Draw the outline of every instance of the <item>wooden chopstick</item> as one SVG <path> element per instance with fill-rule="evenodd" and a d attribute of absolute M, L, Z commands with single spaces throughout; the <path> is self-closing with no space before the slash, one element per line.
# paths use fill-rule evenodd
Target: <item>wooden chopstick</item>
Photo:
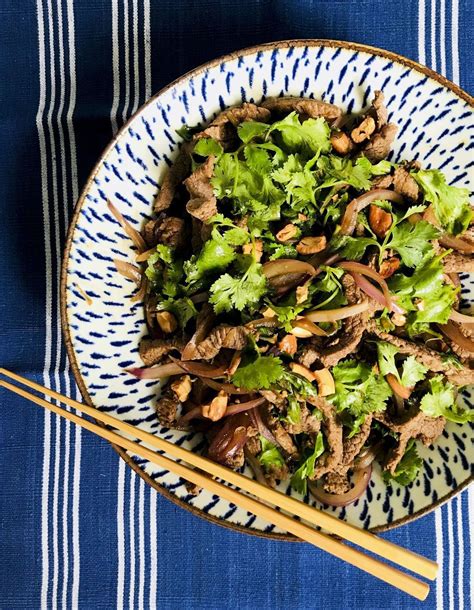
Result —
<path fill-rule="evenodd" d="M 420 599 L 425 599 L 429 589 L 428 585 L 370 557 L 300 523 L 251 498 L 243 495 L 202 474 L 166 458 L 119 435 L 81 418 L 4 381 L 0 381 L 0 385 L 88 429 L 102 437 L 175 473 L 231 501 L 320 548 L 358 567 Z M 37 390 L 53 397 L 92 416 L 118 427 L 135 437 L 145 435 L 144 441 L 161 440 L 99 411 L 70 399 L 44 387 L 7 371 L 0 369 L 6 375 Z M 260 487 L 264 490 L 263 499 L 271 502 L 287 510 L 282 504 L 281 498 L 288 498 L 283 494 L 256 484 L 257 489 L 249 489 L 250 493 L 256 493 L 261 497 Z M 221 466 L 226 480 L 240 486 L 240 481 L 231 481 L 227 474 L 232 473 L 248 482 L 256 483 Z M 178 456 L 188 461 L 199 456 L 207 466 L 207 459 L 182 449 L 183 455 Z M 316 513 L 321 513 L 293 499 L 298 508 L 305 507 Z M 268 491 L 273 491 L 277 496 L 276 500 L 268 497 Z M 177 446 L 164 442 L 166 451 L 169 445 L 178 450 Z M 334 518 L 338 524 L 344 523 Z M 220 472 L 214 476 L 222 477 Z M 398 551 L 404 551 L 395 546 Z M 197 467 L 202 468 L 202 463 Z"/>

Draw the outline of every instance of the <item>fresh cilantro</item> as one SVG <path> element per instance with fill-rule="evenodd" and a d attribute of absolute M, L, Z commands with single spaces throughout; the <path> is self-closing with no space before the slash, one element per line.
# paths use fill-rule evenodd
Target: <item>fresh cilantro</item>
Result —
<path fill-rule="evenodd" d="M 413 177 L 421 187 L 424 192 L 425 199 L 433 204 L 434 210 L 436 217 L 444 229 L 451 234 L 456 235 L 466 230 L 473 218 L 473 212 L 469 200 L 469 190 L 465 188 L 460 188 L 448 185 L 445 177 L 441 171 L 435 169 L 433 170 L 420 170 L 416 172 L 411 172 Z"/>
<path fill-rule="evenodd" d="M 393 480 L 399 484 L 405 486 L 413 482 L 418 475 L 423 463 L 423 461 L 417 452 L 415 440 L 411 439 L 408 443 L 404 454 L 393 474 L 387 471 L 383 472 L 383 478 L 386 483 L 388 483 Z"/>
<path fill-rule="evenodd" d="M 262 466 L 267 470 L 271 470 L 273 468 L 282 468 L 285 464 L 284 458 L 276 446 L 261 435 L 259 437 L 262 449 L 260 453 L 257 458 Z"/>
<path fill-rule="evenodd" d="M 265 275 L 261 272 L 262 266 L 254 258 L 242 277 L 234 277 L 227 273 L 221 276 L 211 285 L 210 290 L 211 296 L 209 302 L 213 305 L 215 313 L 220 313 L 234 309 L 241 311 L 246 307 L 257 304 L 267 291 L 267 284 Z"/>
<path fill-rule="evenodd" d="M 298 255 L 296 248 L 290 244 L 281 244 L 274 241 L 268 241 L 265 239 L 266 235 L 263 235 L 264 239 L 264 250 L 269 256 L 269 260 L 275 260 L 279 258 L 296 258 Z"/>
<path fill-rule="evenodd" d="M 321 177 L 318 189 L 322 189 L 339 185 L 349 185 L 359 190 L 369 190 L 372 186 L 370 178 L 375 175 L 382 175 L 390 171 L 391 163 L 383 161 L 373 166 L 369 160 L 364 157 L 359 158 L 353 163 L 348 157 L 340 157 L 333 155 L 327 155 L 319 158 L 317 162 L 317 166 Z"/>
<path fill-rule="evenodd" d="M 183 124 L 180 128 L 176 130 L 176 133 L 185 141 L 191 141 L 193 136 L 198 130 L 198 128 L 192 128 L 185 124 Z"/>
<path fill-rule="evenodd" d="M 231 246 L 237 246 L 247 244 L 250 240 L 250 234 L 245 228 L 237 226 L 229 219 L 220 214 L 216 214 L 207 221 L 210 224 L 221 229 L 227 229 L 223 236 L 224 241 Z"/>
<path fill-rule="evenodd" d="M 292 425 L 296 425 L 300 423 L 301 419 L 301 407 L 299 402 L 296 396 L 291 393 L 288 397 L 288 404 L 286 414 L 285 421 Z"/>
<path fill-rule="evenodd" d="M 291 479 L 291 485 L 295 490 L 303 495 L 305 495 L 307 491 L 307 479 L 313 475 L 316 461 L 324 452 L 324 441 L 322 433 L 320 431 L 316 437 L 314 448 L 312 452 L 301 464 L 297 470 L 296 470 Z"/>
<path fill-rule="evenodd" d="M 379 341 L 377 344 L 378 360 L 380 372 L 384 377 L 390 373 L 394 375 L 404 387 L 413 388 L 417 383 L 425 378 L 428 369 L 416 360 L 415 356 L 409 356 L 403 363 L 401 377 L 394 357 L 399 353 L 397 347 L 387 342 Z"/>
<path fill-rule="evenodd" d="M 207 274 L 222 271 L 234 260 L 235 252 L 233 246 L 228 243 L 223 235 L 217 229 L 213 229 L 211 239 L 206 241 L 201 251 L 197 257 L 193 256 L 184 265 L 184 270 L 186 274 L 186 279 L 189 284 L 194 282 L 200 279 Z"/>
<path fill-rule="evenodd" d="M 238 126 L 237 131 L 239 137 L 242 142 L 247 144 L 252 140 L 256 138 L 263 137 L 267 132 L 269 128 L 268 124 L 255 121 L 244 121 Z"/>
<path fill-rule="evenodd" d="M 280 379 L 279 382 L 280 387 L 284 389 L 291 394 L 304 399 L 312 397 L 315 398 L 318 394 L 317 387 L 303 377 L 297 374 L 285 370 L 284 373 Z M 316 414 L 320 412 L 316 410 Z"/>
<path fill-rule="evenodd" d="M 314 158 L 304 164 L 298 155 L 291 154 L 283 166 L 273 171 L 272 176 L 273 180 L 278 183 L 283 185 L 286 192 L 286 200 L 290 207 L 287 215 L 292 217 L 303 211 L 310 212 L 309 204 L 316 206 L 315 193 L 316 180 L 311 168 Z"/>
<path fill-rule="evenodd" d="M 390 233 L 390 237 L 384 244 L 384 249 L 392 249 L 397 251 L 405 265 L 412 268 L 418 266 L 427 254 L 433 253 L 433 249 L 432 240 L 436 239 L 439 235 L 439 231 L 431 224 L 422 220 L 412 225 L 406 221 L 395 225 Z"/>
<path fill-rule="evenodd" d="M 320 269 L 324 272 L 318 278 L 318 280 L 312 283 L 309 289 L 311 299 L 322 296 L 323 300 L 313 304 L 313 308 L 322 309 L 329 307 L 334 308 L 346 304 L 347 301 L 340 280 L 344 273 L 342 269 L 335 267 L 331 267 L 322 265 Z"/>
<path fill-rule="evenodd" d="M 332 372 L 335 382 L 335 392 L 329 399 L 335 406 L 337 411 L 343 416 L 344 424 L 350 429 L 349 437 L 353 436 L 360 431 L 360 426 L 364 423 L 366 415 L 373 412 L 379 412 L 385 410 L 387 401 L 392 395 L 390 387 L 382 376 L 374 372 L 368 364 L 349 359 L 341 362 L 332 368 Z"/>
<path fill-rule="evenodd" d="M 304 310 L 307 306 L 303 304 L 275 305 L 269 301 L 267 301 L 267 305 L 274 311 L 278 320 L 282 326 L 283 329 L 288 332 L 291 332 L 292 328 L 292 321 L 296 319 L 300 312 Z"/>
<path fill-rule="evenodd" d="M 311 157 L 322 152 L 327 152 L 331 149 L 330 139 L 330 129 L 328 124 L 324 118 L 310 118 L 300 123 L 299 115 L 295 112 L 292 112 L 282 120 L 274 123 L 270 128 L 269 133 L 279 132 L 282 143 L 288 152 L 305 152 L 307 156 Z"/>
<path fill-rule="evenodd" d="M 145 271 L 146 276 L 150 282 L 153 291 L 168 297 L 174 297 L 178 294 L 179 288 L 179 284 L 183 275 L 183 262 L 180 260 L 175 260 L 172 249 L 168 246 L 159 243 L 154 253 L 150 255 L 147 261 L 147 267 Z"/>
<path fill-rule="evenodd" d="M 355 238 L 350 236 L 337 234 L 331 239 L 330 246 L 331 250 L 339 252 L 342 257 L 348 260 L 359 261 L 364 255 L 368 247 L 373 246 L 380 247 L 376 239 L 368 237 L 361 237 Z"/>
<path fill-rule="evenodd" d="M 430 379 L 430 392 L 424 395 L 420 402 L 420 409 L 427 415 L 431 417 L 437 417 L 441 416 L 450 421 L 458 423 L 474 422 L 474 410 L 462 410 L 456 402 L 454 386 L 450 383 L 444 380 L 443 375 L 438 375 Z"/>
<path fill-rule="evenodd" d="M 281 359 L 273 356 L 259 356 L 255 357 L 248 357 L 243 360 L 232 377 L 231 382 L 238 387 L 242 387 L 249 390 L 268 389 L 280 379 L 284 374 L 284 368 Z"/>
<path fill-rule="evenodd" d="M 177 319 L 181 328 L 185 328 L 190 319 L 194 318 L 198 313 L 191 299 L 187 297 L 183 297 L 175 299 L 168 299 L 157 304 L 157 311 L 167 311 L 173 313 Z"/>
<path fill-rule="evenodd" d="M 215 156 L 216 158 L 220 157 L 223 153 L 223 149 L 221 145 L 215 140 L 210 138 L 200 138 L 196 143 L 193 149 L 193 153 L 203 157 L 207 157 L 211 155 Z"/>

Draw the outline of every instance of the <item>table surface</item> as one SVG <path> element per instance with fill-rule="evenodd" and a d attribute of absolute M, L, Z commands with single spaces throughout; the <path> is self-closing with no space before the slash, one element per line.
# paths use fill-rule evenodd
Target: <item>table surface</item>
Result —
<path fill-rule="evenodd" d="M 472 93 L 474 89 L 472 26 L 474 10 L 473 0 L 247 0 L 231 1 L 139 0 L 1 0 L 0 5 L 0 219 L 0 275 L 4 283 L 0 298 L 0 364 L 75 397 L 77 391 L 69 372 L 58 320 L 58 281 L 60 260 L 66 230 L 77 195 L 98 156 L 112 136 L 111 116 L 117 116 L 119 126 L 149 95 L 196 65 L 230 51 L 270 40 L 301 38 L 329 38 L 361 42 L 394 51 L 429 65 Z M 108 445 L 3 392 L 0 421 L 0 608 L 157 608 L 164 610 L 248 608 L 349 610 L 359 608 L 418 608 L 421 604 L 307 545 L 264 540 L 228 530 L 199 519 L 157 495 L 123 463 Z M 439 561 L 442 572 L 423 607 L 467 609 L 474 604 L 474 489 L 470 489 L 433 513 L 385 536 L 390 539 Z"/>

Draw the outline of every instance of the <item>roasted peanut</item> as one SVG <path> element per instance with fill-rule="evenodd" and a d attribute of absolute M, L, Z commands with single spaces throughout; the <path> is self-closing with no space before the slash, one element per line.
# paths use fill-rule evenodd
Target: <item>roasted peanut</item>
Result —
<path fill-rule="evenodd" d="M 327 241 L 325 236 L 309 237 L 305 237 L 297 244 L 296 249 L 298 253 L 303 255 L 314 254 L 320 252 L 326 248 Z"/>
<path fill-rule="evenodd" d="M 362 142 L 370 137 L 374 133 L 376 126 L 374 119 L 368 115 L 361 123 L 358 127 L 354 128 L 351 132 L 351 137 L 354 143 L 358 143 Z"/>
<path fill-rule="evenodd" d="M 227 408 L 228 400 L 228 396 L 222 389 L 216 397 L 212 400 L 210 404 L 202 406 L 202 415 L 207 418 L 211 419 L 213 421 L 217 421 L 223 417 Z"/>
<path fill-rule="evenodd" d="M 289 355 L 295 354 L 297 350 L 297 341 L 295 336 L 291 334 L 286 334 L 279 343 L 278 346 L 281 351 Z"/>
<path fill-rule="evenodd" d="M 331 135 L 330 141 L 335 151 L 341 155 L 347 155 L 354 147 L 353 143 L 349 137 L 343 132 L 338 132 Z"/>
<path fill-rule="evenodd" d="M 327 396 L 335 393 L 335 383 L 332 375 L 328 368 L 324 368 L 316 371 L 312 371 L 313 377 L 317 384 L 318 388 L 318 395 L 323 396 Z"/>
<path fill-rule="evenodd" d="M 156 318 L 159 325 L 161 329 L 164 333 L 171 333 L 176 330 L 178 325 L 175 317 L 172 313 L 165 311 L 161 311 L 156 314 Z"/>
<path fill-rule="evenodd" d="M 291 363 L 290 364 L 290 369 L 295 373 L 300 375 L 306 379 L 311 382 L 315 381 L 315 379 L 314 375 L 312 371 L 306 367 L 300 364 L 293 362 Z"/>
<path fill-rule="evenodd" d="M 241 351 L 236 351 L 233 356 L 227 370 L 227 375 L 231 376 L 232 375 L 234 374 L 238 367 L 241 361 Z"/>
<path fill-rule="evenodd" d="M 296 237 L 298 233 L 298 229 L 295 225 L 290 223 L 281 229 L 276 235 L 276 239 L 280 242 L 286 242 Z"/>
<path fill-rule="evenodd" d="M 299 304 L 303 303 L 308 299 L 308 295 L 309 287 L 308 283 L 306 283 L 296 288 L 296 303 Z"/>
<path fill-rule="evenodd" d="M 374 205 L 370 205 L 369 216 L 369 224 L 371 228 L 376 235 L 381 238 L 385 237 L 386 234 L 392 223 L 392 215 L 384 210 L 378 206 Z"/>
<path fill-rule="evenodd" d="M 392 257 L 382 261 L 379 270 L 380 275 L 384 278 L 389 278 L 397 271 L 400 266 L 400 260 L 396 257 Z"/>
<path fill-rule="evenodd" d="M 183 375 L 171 383 L 171 389 L 175 395 L 177 399 L 181 402 L 185 402 L 187 400 L 192 389 L 191 379 L 189 375 Z"/>
<path fill-rule="evenodd" d="M 254 254 L 256 260 L 260 262 L 263 252 L 263 242 L 260 240 L 256 240 L 253 245 L 252 243 L 243 245 L 242 250 L 244 254 Z"/>

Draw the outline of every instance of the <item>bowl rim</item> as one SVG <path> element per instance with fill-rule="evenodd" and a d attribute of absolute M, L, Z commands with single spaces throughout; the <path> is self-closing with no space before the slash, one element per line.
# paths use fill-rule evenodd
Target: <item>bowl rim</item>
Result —
<path fill-rule="evenodd" d="M 450 90 L 474 108 L 474 97 L 469 94 L 456 84 L 429 68 L 400 54 L 365 44 L 331 39 L 289 39 L 260 44 L 231 52 L 204 63 L 180 76 L 154 94 L 139 108 L 117 132 L 103 151 L 85 182 L 73 213 L 68 230 L 61 267 L 60 300 L 61 327 L 72 372 L 83 398 L 88 405 L 95 408 L 79 368 L 72 342 L 68 319 L 67 300 L 68 295 L 67 286 L 68 268 L 74 233 L 85 198 L 95 177 L 109 153 L 126 132 L 128 127 L 135 117 L 162 95 L 178 84 L 186 81 L 217 65 L 242 57 L 270 50 L 304 46 L 338 48 L 371 54 L 403 65 L 433 79 Z M 125 450 L 111 443 L 114 449 L 125 462 L 129 466 L 150 486 L 173 503 L 201 518 L 229 529 L 254 536 L 283 541 L 302 542 L 293 535 L 282 533 L 260 531 L 223 520 L 185 502 L 158 483 L 138 466 Z M 448 501 L 468 487 L 474 480 L 473 474 L 453 490 L 428 506 L 387 524 L 369 528 L 371 532 L 378 533 L 387 531 L 409 523 L 431 512 Z"/>

